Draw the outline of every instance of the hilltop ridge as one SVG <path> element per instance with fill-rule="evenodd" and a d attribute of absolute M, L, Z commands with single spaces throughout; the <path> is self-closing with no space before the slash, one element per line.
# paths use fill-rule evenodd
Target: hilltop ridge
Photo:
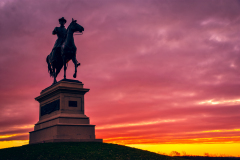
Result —
<path fill-rule="evenodd" d="M 83 160 L 112 160 L 116 159 L 121 160 L 161 160 L 180 160 L 181 158 L 162 155 L 155 153 L 134 148 L 119 145 L 115 144 L 102 143 L 92 142 L 63 142 L 59 143 L 46 143 L 26 145 L 19 147 L 15 147 L 3 149 L 0 149 L 0 160 L 17 160 L 21 159 L 28 160 Z"/>

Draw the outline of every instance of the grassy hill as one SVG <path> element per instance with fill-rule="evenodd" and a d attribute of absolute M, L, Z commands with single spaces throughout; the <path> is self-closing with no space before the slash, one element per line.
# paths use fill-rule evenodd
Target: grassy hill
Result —
<path fill-rule="evenodd" d="M 121 160 L 180 160 L 180 158 L 161 155 L 154 153 L 138 149 L 128 147 L 114 144 L 101 143 L 83 142 L 65 142 L 63 143 L 44 143 L 40 144 L 26 145 L 19 147 L 8 148 L 4 149 L 0 149 L 0 160 L 116 160 L 114 159 Z"/>

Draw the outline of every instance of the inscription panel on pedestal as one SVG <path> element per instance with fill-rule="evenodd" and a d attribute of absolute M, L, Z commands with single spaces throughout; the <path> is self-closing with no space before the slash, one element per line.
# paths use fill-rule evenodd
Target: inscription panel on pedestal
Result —
<path fill-rule="evenodd" d="M 60 109 L 60 100 L 59 99 L 55 101 L 54 101 L 43 106 L 42 106 L 40 110 L 41 114 L 40 113 L 41 116 L 52 113 L 53 112 Z"/>
<path fill-rule="evenodd" d="M 77 107 L 77 101 L 69 101 L 69 107 Z"/>
<path fill-rule="evenodd" d="M 69 110 L 78 111 L 76 110 L 80 111 L 83 111 L 83 106 L 84 108 L 83 104 L 82 97 L 79 97 L 67 95 L 65 96 L 64 97 L 64 108 L 65 110 Z"/>

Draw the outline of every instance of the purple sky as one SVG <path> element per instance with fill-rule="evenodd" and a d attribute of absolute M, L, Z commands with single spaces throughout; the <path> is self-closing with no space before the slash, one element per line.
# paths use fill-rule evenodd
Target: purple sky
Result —
<path fill-rule="evenodd" d="M 71 0 L 41 0 L 36 1 L 28 0 L 1 0 L 0 5 L 0 130 L 0 136 L 16 134 L 6 138 L 0 137 L 0 141 L 9 140 L 23 140 L 28 139 L 28 132 L 33 130 L 33 126 L 38 120 L 38 103 L 33 99 L 39 95 L 41 90 L 51 85 L 53 79 L 49 77 L 47 70 L 46 56 L 50 53 L 57 37 L 51 34 L 53 29 L 58 25 L 58 19 L 62 17 L 67 18 L 67 27 L 73 18 L 86 29 L 82 36 L 74 36 L 77 49 L 77 58 L 81 65 L 78 69 L 78 75 L 77 79 L 83 82 L 85 87 L 90 89 L 85 98 L 85 105 L 86 115 L 90 117 L 91 123 L 96 125 L 97 138 L 104 138 L 106 142 L 114 142 L 127 144 L 132 143 L 195 143 L 194 138 L 203 143 L 228 142 L 239 142 L 240 126 L 240 81 L 240 1 L 234 0 L 148 0 L 100 0 L 83 0 L 79 1 Z M 67 71 L 67 78 L 71 78 L 75 70 L 71 61 Z M 57 79 L 61 80 L 63 76 L 62 70 Z"/>

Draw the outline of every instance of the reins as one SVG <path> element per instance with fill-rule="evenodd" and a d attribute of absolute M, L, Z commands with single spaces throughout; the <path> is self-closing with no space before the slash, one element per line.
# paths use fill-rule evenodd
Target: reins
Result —
<path fill-rule="evenodd" d="M 82 32 L 78 32 L 78 34 L 75 33 L 74 35 L 82 35 L 83 33 Z"/>

